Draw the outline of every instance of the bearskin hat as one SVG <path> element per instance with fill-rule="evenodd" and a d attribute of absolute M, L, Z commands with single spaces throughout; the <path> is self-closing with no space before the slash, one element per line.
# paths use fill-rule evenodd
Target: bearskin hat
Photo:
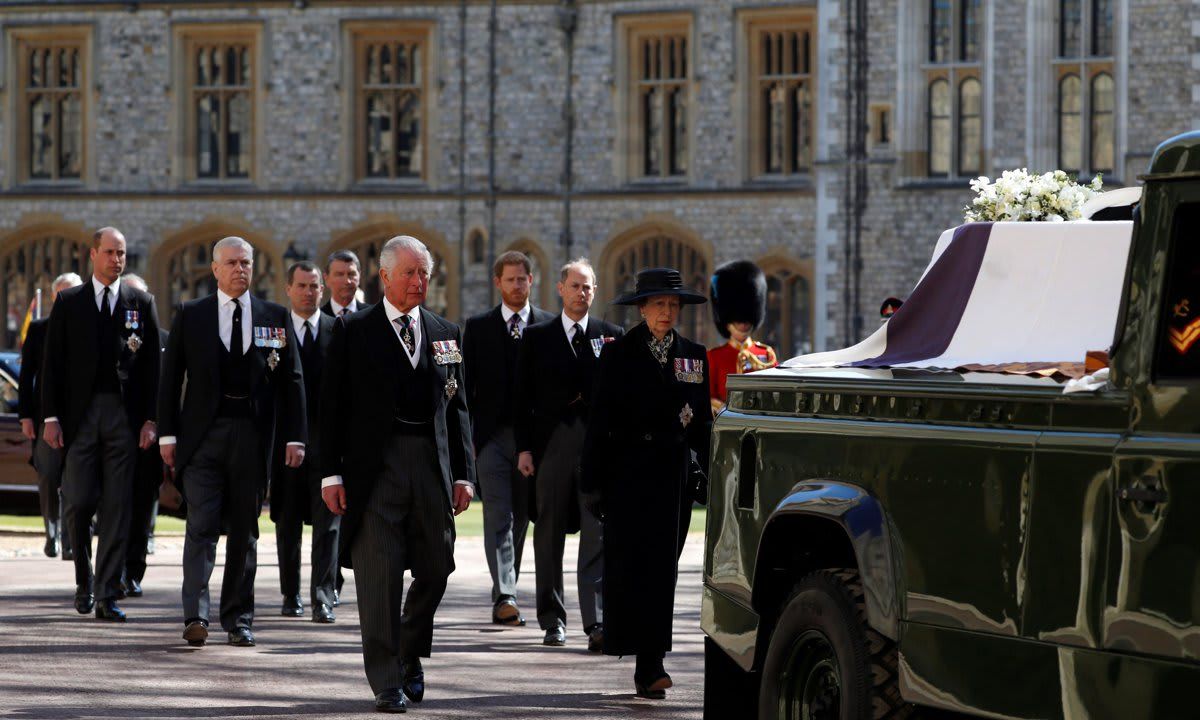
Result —
<path fill-rule="evenodd" d="M 710 288 L 714 323 L 722 336 L 729 338 L 728 324 L 735 322 L 750 322 L 755 329 L 762 324 L 766 315 L 767 287 L 765 275 L 759 267 L 750 261 L 739 260 L 727 263 L 717 268 L 712 276 Z"/>

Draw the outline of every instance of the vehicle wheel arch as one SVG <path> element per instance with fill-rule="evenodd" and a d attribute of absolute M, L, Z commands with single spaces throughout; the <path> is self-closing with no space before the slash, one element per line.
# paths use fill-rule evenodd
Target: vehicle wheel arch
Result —
<path fill-rule="evenodd" d="M 898 639 L 902 592 L 899 584 L 898 548 L 893 546 L 894 531 L 881 503 L 861 486 L 832 479 L 811 479 L 798 482 L 774 508 L 760 536 L 751 598 L 752 606 L 760 619 L 756 648 L 755 667 L 761 666 L 777 614 L 798 580 L 817 569 L 852 568 L 860 572 L 867 597 L 867 621 L 877 632 L 894 641 Z"/>

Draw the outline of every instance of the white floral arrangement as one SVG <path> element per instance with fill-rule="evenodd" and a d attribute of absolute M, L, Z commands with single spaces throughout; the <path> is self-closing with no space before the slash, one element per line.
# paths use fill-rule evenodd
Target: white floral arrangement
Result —
<path fill-rule="evenodd" d="M 1099 173 L 1088 185 L 1080 184 L 1063 171 L 1059 170 L 1038 175 L 1029 173 L 1027 169 L 1004 171 L 994 182 L 984 175 L 970 182 L 970 187 L 977 194 L 972 203 L 964 208 L 966 222 L 1042 221 L 1059 222 L 1081 219 L 1083 205 L 1098 193 L 1103 185 Z"/>

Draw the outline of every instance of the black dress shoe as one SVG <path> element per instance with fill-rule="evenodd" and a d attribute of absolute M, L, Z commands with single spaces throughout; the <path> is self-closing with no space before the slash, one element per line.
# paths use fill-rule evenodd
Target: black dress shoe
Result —
<path fill-rule="evenodd" d="M 255 646 L 255 638 L 249 627 L 236 627 L 235 630 L 228 633 L 228 644 L 240 647 L 251 647 Z"/>
<path fill-rule="evenodd" d="M 127 584 L 127 588 L 126 592 L 129 597 L 143 597 L 143 591 L 139 581 L 130 579 Z"/>
<path fill-rule="evenodd" d="M 564 646 L 566 641 L 565 630 L 562 626 L 555 626 L 545 631 L 545 636 L 543 642 L 544 645 L 558 647 Z"/>
<path fill-rule="evenodd" d="M 77 588 L 74 601 L 74 606 L 77 612 L 84 615 L 91 613 L 95 605 L 94 595 L 90 592 L 82 591 Z"/>
<path fill-rule="evenodd" d="M 62 546 L 61 559 L 64 561 L 73 561 L 73 551 L 70 545 L 64 542 Z"/>
<path fill-rule="evenodd" d="M 98 619 L 119 622 L 126 622 L 126 615 L 117 604 L 114 599 L 109 598 L 100 601 L 95 606 L 95 617 Z"/>
<path fill-rule="evenodd" d="M 47 536 L 44 547 L 44 554 L 48 557 L 57 557 L 59 553 L 59 541 L 57 537 L 53 536 Z"/>
<path fill-rule="evenodd" d="M 596 623 L 588 633 L 588 650 L 592 653 L 603 653 L 604 628 L 602 624 Z"/>
<path fill-rule="evenodd" d="M 340 604 L 340 591 L 336 589 L 333 591 L 332 602 L 332 606 L 337 608 Z"/>
<path fill-rule="evenodd" d="M 380 712 L 401 713 L 405 713 L 407 708 L 405 700 L 404 693 L 399 689 L 387 689 L 375 695 L 375 709 Z"/>
<path fill-rule="evenodd" d="M 299 617 L 303 616 L 304 612 L 303 603 L 298 595 L 292 596 L 284 596 L 284 598 L 281 610 L 281 615 Z"/>
<path fill-rule="evenodd" d="M 415 703 L 420 703 L 423 699 L 425 688 L 423 668 L 419 657 L 404 661 L 404 671 L 403 690 L 408 699 Z"/>
<path fill-rule="evenodd" d="M 204 620 L 194 619 L 187 622 L 183 636 L 189 646 L 197 647 L 205 645 L 208 635 L 207 624 Z"/>
<path fill-rule="evenodd" d="M 319 603 L 314 607 L 312 615 L 312 621 L 316 623 L 329 624 L 336 622 L 336 618 L 330 607 L 323 603 Z"/>
<path fill-rule="evenodd" d="M 125 599 L 128 595 L 126 582 L 123 580 L 119 583 L 118 590 L 116 596 L 117 599 Z"/>
<path fill-rule="evenodd" d="M 517 627 L 518 626 L 523 626 L 527 623 L 521 614 L 518 606 L 514 599 L 506 597 L 499 600 L 493 607 L 492 622 L 494 624 Z"/>
<path fill-rule="evenodd" d="M 640 680 L 635 676 L 635 694 L 639 697 L 650 699 L 664 699 L 666 695 L 666 689 L 672 687 L 673 683 L 669 675 L 664 672 L 659 676 L 651 680 L 644 682 Z"/>

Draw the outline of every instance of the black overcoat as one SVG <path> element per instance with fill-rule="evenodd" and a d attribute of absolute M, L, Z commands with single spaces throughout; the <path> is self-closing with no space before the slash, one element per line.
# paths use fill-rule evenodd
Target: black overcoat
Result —
<path fill-rule="evenodd" d="M 353 544 L 377 477 L 383 468 L 383 449 L 392 433 L 398 362 L 408 362 L 382 301 L 368 309 L 337 318 L 324 367 L 320 392 L 321 477 L 342 476 L 347 507 L 341 523 L 339 561 L 343 567 L 351 568 Z M 470 422 L 461 362 L 433 365 L 434 382 L 429 389 L 434 398 L 434 429 L 441 477 L 449 505 L 453 504 L 452 482 L 464 480 L 477 484 Z M 423 352 L 434 358 L 433 342 L 454 340 L 461 349 L 462 333 L 458 326 L 421 307 Z"/>
<path fill-rule="evenodd" d="M 678 559 L 688 527 L 693 499 L 688 473 L 693 456 L 707 471 L 712 414 L 708 396 L 708 372 L 705 347 L 675 334 L 666 368 L 661 366 L 648 349 L 649 331 L 644 322 L 604 347 L 600 359 L 583 457 L 582 487 L 585 493 L 600 494 L 604 526 L 604 575 L 605 655 L 659 654 L 670 650 Z M 680 377 L 675 366 L 683 359 L 696 361 L 697 377 Z"/>

